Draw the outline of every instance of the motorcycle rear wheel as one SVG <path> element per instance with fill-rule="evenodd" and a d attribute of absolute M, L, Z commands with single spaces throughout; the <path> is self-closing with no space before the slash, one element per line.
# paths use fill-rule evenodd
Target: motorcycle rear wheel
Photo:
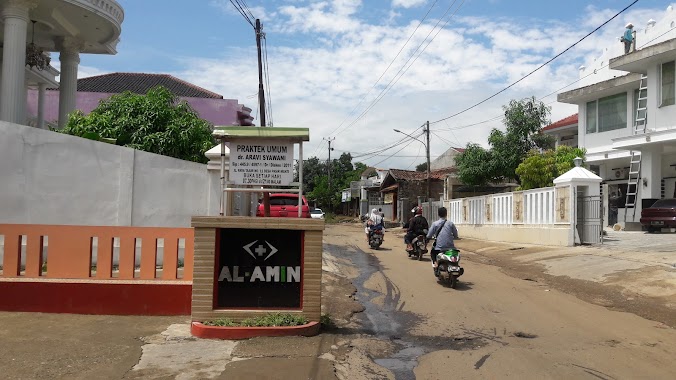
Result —
<path fill-rule="evenodd" d="M 458 277 L 453 275 L 450 275 L 449 278 L 449 283 L 451 288 L 455 289 L 457 286 L 458 281 Z"/>

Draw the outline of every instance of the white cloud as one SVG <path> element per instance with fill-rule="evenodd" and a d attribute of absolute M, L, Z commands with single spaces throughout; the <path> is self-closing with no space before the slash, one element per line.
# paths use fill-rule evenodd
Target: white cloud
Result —
<path fill-rule="evenodd" d="M 373 25 L 360 18 L 362 0 L 326 0 L 286 3 L 275 8 L 268 6 L 266 24 L 271 87 L 265 89 L 273 104 L 272 114 L 275 126 L 310 127 L 311 139 L 305 150 L 306 155 L 327 156 L 321 137 L 336 135 L 336 151 L 364 152 L 395 141 L 402 137 L 391 130 L 413 131 L 426 120 L 434 121 L 468 108 L 514 82 L 569 46 L 611 16 L 615 12 L 591 7 L 581 11 L 580 19 L 572 22 L 544 21 L 524 25 L 512 20 L 475 17 L 456 17 L 434 40 L 403 77 L 394 80 L 395 74 L 431 30 L 436 20 L 422 26 L 375 88 L 374 83 L 387 67 L 419 22 L 414 20 L 405 25 L 391 24 L 395 18 L 394 14 L 381 25 Z M 457 117 L 433 125 L 431 129 L 442 137 L 432 136 L 432 157 L 445 151 L 449 144 L 463 146 L 469 142 L 484 144 L 492 127 L 501 128 L 502 106 L 511 100 L 534 96 L 553 106 L 551 119 L 555 121 L 576 112 L 578 107 L 556 103 L 556 94 L 578 79 L 577 66 L 599 55 L 602 47 L 612 43 L 614 36 L 622 32 L 625 21 L 658 18 L 662 11 L 642 10 L 632 11 L 608 25 L 557 60 L 500 95 Z M 257 100 L 250 97 L 259 88 L 254 45 L 246 49 L 229 49 L 216 59 L 186 57 L 179 59 L 184 69 L 172 74 L 230 98 L 234 98 L 256 110 Z M 380 163 L 386 156 L 372 157 L 365 163 L 382 167 L 407 167 L 424 161 L 419 143 L 413 141 L 393 158 Z M 397 83 L 362 119 L 354 121 L 390 81 Z M 293 46 L 274 45 L 274 36 L 282 33 L 297 39 Z M 392 4 L 403 7 L 424 3 L 416 0 L 393 0 Z M 465 126 L 495 118 L 499 119 L 469 127 Z M 384 155 L 394 154 L 397 150 L 389 150 Z"/>
<path fill-rule="evenodd" d="M 395 7 L 410 8 L 418 6 L 425 4 L 428 0 L 393 0 L 392 2 L 392 6 Z"/>

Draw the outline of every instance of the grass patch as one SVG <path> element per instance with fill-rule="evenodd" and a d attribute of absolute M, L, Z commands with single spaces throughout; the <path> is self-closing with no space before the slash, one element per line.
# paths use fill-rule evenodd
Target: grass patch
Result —
<path fill-rule="evenodd" d="M 228 318 L 217 319 L 212 321 L 206 321 L 202 323 L 208 326 L 231 327 L 269 327 L 292 326 L 298 326 L 307 324 L 308 322 L 307 318 L 303 316 L 281 313 L 273 313 L 265 315 L 246 319 L 239 322 L 235 322 Z"/>
<path fill-rule="evenodd" d="M 233 327 L 238 326 L 240 325 L 228 318 L 221 318 L 214 320 L 210 321 L 206 321 L 202 324 L 209 326 L 228 327 Z"/>

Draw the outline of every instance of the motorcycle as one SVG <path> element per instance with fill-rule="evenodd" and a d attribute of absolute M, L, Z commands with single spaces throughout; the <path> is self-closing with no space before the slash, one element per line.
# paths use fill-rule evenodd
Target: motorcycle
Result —
<path fill-rule="evenodd" d="M 384 232 L 382 227 L 378 228 L 378 227 L 374 228 L 369 229 L 369 246 L 373 249 L 378 249 L 383 242 L 384 240 Z"/>
<path fill-rule="evenodd" d="M 451 286 L 451 288 L 455 289 L 457 285 L 459 277 L 464 274 L 464 269 L 460 265 L 460 252 L 456 249 L 455 249 L 444 252 L 437 253 L 437 267 L 433 268 L 435 276 L 440 280 Z"/>
<path fill-rule="evenodd" d="M 425 234 L 420 234 L 413 239 L 411 243 L 413 250 L 407 250 L 408 256 L 409 258 L 413 257 L 418 260 L 422 260 L 423 254 L 428 252 L 427 247 L 427 240 Z"/>

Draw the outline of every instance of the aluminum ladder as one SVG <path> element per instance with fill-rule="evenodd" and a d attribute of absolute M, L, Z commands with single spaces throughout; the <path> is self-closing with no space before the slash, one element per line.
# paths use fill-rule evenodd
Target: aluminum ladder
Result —
<path fill-rule="evenodd" d="M 641 178 L 641 152 L 635 151 L 631 151 L 629 174 L 625 206 L 624 222 L 627 223 L 628 210 L 632 208 L 632 221 L 635 221 L 636 209 L 636 204 L 638 201 L 639 183 Z M 636 115 L 633 130 L 633 135 L 644 134 L 646 130 L 647 116 L 647 75 L 643 74 L 641 77 L 637 101 Z"/>

